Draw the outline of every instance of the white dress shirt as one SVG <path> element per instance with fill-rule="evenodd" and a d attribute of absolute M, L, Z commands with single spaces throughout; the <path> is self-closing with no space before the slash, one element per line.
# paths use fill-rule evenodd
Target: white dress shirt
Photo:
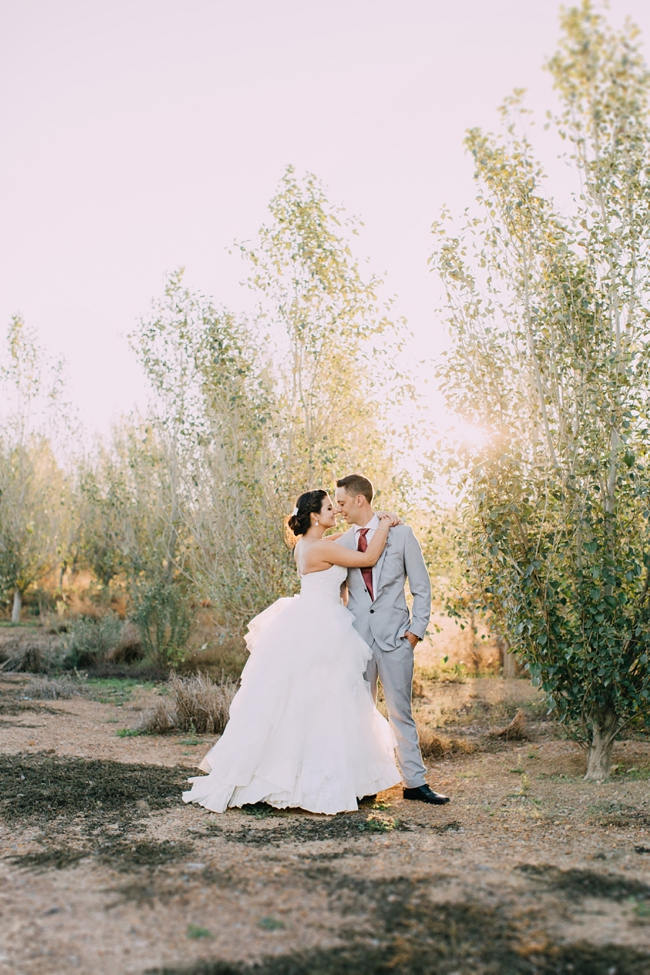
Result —
<path fill-rule="evenodd" d="M 366 540 L 369 545 L 375 531 L 379 526 L 379 518 L 375 513 L 368 523 L 364 526 L 356 525 L 354 526 L 355 536 L 355 546 L 358 550 L 359 533 L 363 528 L 367 528 Z M 377 592 L 376 585 L 377 581 L 376 570 L 378 569 L 376 564 L 372 568 L 372 582 L 374 595 L 376 598 Z"/>

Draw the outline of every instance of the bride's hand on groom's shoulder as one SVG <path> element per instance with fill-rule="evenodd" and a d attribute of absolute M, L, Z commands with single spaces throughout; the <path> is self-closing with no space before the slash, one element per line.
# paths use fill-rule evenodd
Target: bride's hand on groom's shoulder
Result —
<path fill-rule="evenodd" d="M 387 519 L 389 522 L 389 527 L 394 527 L 402 523 L 400 517 L 396 513 L 392 512 L 378 511 L 377 515 L 379 519 Z"/>

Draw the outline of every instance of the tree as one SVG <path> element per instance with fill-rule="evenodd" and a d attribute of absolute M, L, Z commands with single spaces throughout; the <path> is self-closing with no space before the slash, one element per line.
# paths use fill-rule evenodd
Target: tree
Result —
<path fill-rule="evenodd" d="M 288 586 L 290 565 L 282 527 L 287 505 L 284 476 L 274 437 L 277 408 L 275 396 L 259 347 L 245 323 L 203 296 L 191 293 L 184 285 L 181 271 L 170 276 L 163 300 L 155 304 L 151 318 L 131 338 L 156 394 L 153 424 L 166 445 L 166 456 L 179 475 L 174 483 L 182 498 L 183 520 L 190 541 L 185 571 L 196 593 L 212 603 L 223 626 L 239 635 L 246 621 Z"/>
<path fill-rule="evenodd" d="M 83 520 L 81 554 L 105 590 L 115 578 L 126 589 L 129 615 L 139 627 L 144 647 L 163 670 L 180 658 L 189 633 L 189 598 L 185 568 L 187 544 L 176 465 L 159 430 L 147 423 L 126 422 L 114 429 L 110 448 L 100 447 L 92 458 L 87 459 L 80 477 L 79 494 L 82 502 L 80 514 Z"/>
<path fill-rule="evenodd" d="M 59 554 L 59 541 L 63 508 L 67 498 L 67 485 L 62 471 L 53 453 L 46 431 L 56 423 L 62 389 L 60 364 L 48 361 L 35 336 L 19 316 L 13 316 L 7 331 L 4 360 L 0 365 L 0 396 L 2 427 L 0 433 L 0 588 L 12 596 L 12 623 L 20 620 L 23 597 L 28 588 L 54 566 Z"/>
<path fill-rule="evenodd" d="M 292 493 L 332 483 L 333 473 L 363 467 L 372 472 L 385 497 L 396 499 L 403 487 L 404 476 L 397 473 L 387 444 L 390 425 L 383 403 L 390 402 L 393 410 L 410 391 L 407 380 L 397 371 L 396 356 L 408 336 L 403 322 L 390 318 L 390 304 L 380 300 L 381 279 L 373 275 L 364 276 L 349 242 L 359 231 L 359 223 L 329 201 L 319 180 L 311 173 L 299 180 L 292 166 L 287 168 L 269 205 L 269 221 L 261 226 L 255 242 L 240 247 L 251 268 L 248 283 L 259 301 L 255 329 L 267 331 L 271 347 L 277 350 L 273 362 L 281 421 L 281 448 L 283 463 L 292 476 Z"/>
<path fill-rule="evenodd" d="M 155 425 L 176 461 L 186 529 L 191 542 L 185 570 L 196 592 L 211 602 L 223 626 L 239 636 L 246 622 L 273 599 L 290 591 L 297 582 L 283 524 L 297 494 L 315 485 L 332 486 L 335 473 L 357 468 L 362 461 L 384 487 L 384 497 L 395 496 L 401 483 L 379 430 L 381 411 L 378 394 L 384 339 L 394 334 L 393 350 L 401 340 L 379 305 L 376 280 L 364 281 L 346 237 L 353 229 L 328 201 L 314 176 L 299 180 L 289 168 L 270 204 L 270 219 L 252 244 L 240 247 L 250 266 L 248 283 L 259 303 L 253 317 L 238 316 L 184 287 L 182 270 L 170 276 L 162 299 L 131 339 L 156 394 Z"/>
<path fill-rule="evenodd" d="M 586 778 L 600 780 L 608 776 L 613 742 L 633 721 L 649 721 L 650 567 L 649 525 L 650 467 L 648 402 L 650 366 L 648 296 L 650 281 L 650 130 L 647 111 L 648 77 L 631 27 L 616 33 L 587 1 L 563 13 L 560 47 L 549 64 L 562 109 L 553 121 L 570 148 L 569 160 L 578 179 L 571 212 L 563 216 L 543 192 L 543 174 L 528 139 L 518 133 L 522 93 L 508 100 L 502 111 L 506 130 L 500 138 L 472 129 L 465 140 L 476 164 L 478 212 L 455 237 L 442 223 L 434 261 L 447 287 L 449 317 L 454 343 L 441 371 L 448 401 L 468 418 L 492 429 L 491 447 L 464 460 L 466 539 L 485 602 L 563 720 L 589 747 Z"/>

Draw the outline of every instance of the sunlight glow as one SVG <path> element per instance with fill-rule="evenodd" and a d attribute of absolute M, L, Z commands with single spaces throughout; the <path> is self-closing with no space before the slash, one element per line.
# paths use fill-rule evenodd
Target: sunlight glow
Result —
<path fill-rule="evenodd" d="M 491 433 L 486 428 L 463 419 L 459 417 L 453 417 L 449 425 L 445 439 L 450 447 L 456 445 L 462 448 L 476 453 L 489 445 L 491 438 Z"/>

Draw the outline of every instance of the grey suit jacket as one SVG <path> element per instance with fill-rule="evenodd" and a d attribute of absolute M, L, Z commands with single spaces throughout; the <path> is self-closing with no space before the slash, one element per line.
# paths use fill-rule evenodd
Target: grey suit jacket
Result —
<path fill-rule="evenodd" d="M 383 651 L 392 651 L 403 645 L 402 638 L 407 629 L 420 637 L 424 636 L 430 618 L 431 608 L 431 589 L 430 582 L 420 547 L 412 531 L 408 526 L 401 524 L 390 529 L 388 540 L 375 568 L 375 582 L 374 602 L 370 599 L 359 568 L 349 568 L 347 577 L 348 597 L 348 608 L 355 617 L 355 627 L 364 640 L 370 645 L 374 640 Z M 336 541 L 351 549 L 356 549 L 354 529 L 350 528 Z M 404 589 L 407 579 L 413 599 L 412 620 L 407 606 Z"/>

